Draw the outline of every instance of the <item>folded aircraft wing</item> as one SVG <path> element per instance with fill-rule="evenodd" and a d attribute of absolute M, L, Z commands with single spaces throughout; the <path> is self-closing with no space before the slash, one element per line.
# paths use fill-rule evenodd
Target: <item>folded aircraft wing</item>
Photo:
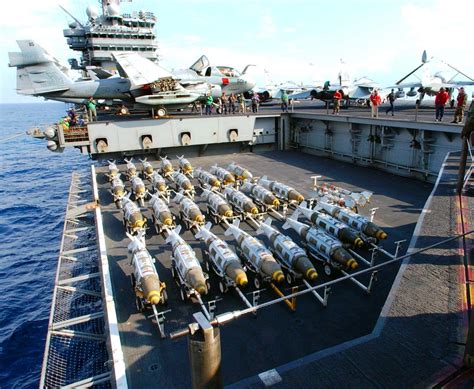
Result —
<path fill-rule="evenodd" d="M 304 99 L 311 98 L 312 96 L 312 91 L 317 90 L 315 89 L 310 89 L 302 91 L 289 94 L 289 99 Z"/>
<path fill-rule="evenodd" d="M 384 86 L 384 88 L 389 89 L 402 88 L 419 88 L 423 86 L 421 82 L 414 82 L 410 83 L 402 83 L 389 86 Z"/>
<path fill-rule="evenodd" d="M 130 79 L 132 86 L 139 87 L 150 84 L 162 78 L 173 78 L 173 75 L 165 69 L 136 53 L 117 53 L 113 56 L 124 74 L 123 75 Z"/>

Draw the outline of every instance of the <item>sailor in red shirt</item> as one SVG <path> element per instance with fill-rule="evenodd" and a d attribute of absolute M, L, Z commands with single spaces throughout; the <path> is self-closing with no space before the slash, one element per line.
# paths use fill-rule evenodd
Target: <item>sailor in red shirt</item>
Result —
<path fill-rule="evenodd" d="M 435 100 L 436 117 L 435 121 L 442 121 L 444 114 L 444 112 L 445 106 L 449 99 L 449 95 L 447 91 L 442 87 L 441 87 L 439 91 L 436 95 Z"/>
<path fill-rule="evenodd" d="M 374 90 L 371 95 L 370 97 L 372 112 L 372 117 L 378 117 L 378 108 L 379 106 L 382 102 L 380 95 L 379 95 L 377 90 Z"/>
<path fill-rule="evenodd" d="M 340 108 L 340 104 L 342 97 L 341 91 L 337 90 L 334 92 L 333 99 L 334 108 L 333 110 L 333 114 L 339 114 Z"/>

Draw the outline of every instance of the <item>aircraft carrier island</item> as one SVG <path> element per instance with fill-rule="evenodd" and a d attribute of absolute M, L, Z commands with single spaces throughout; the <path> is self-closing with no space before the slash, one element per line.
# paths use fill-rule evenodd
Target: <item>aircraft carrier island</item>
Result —
<path fill-rule="evenodd" d="M 53 307 L 42 379 L 42 386 L 79 384 L 133 387 L 156 385 L 163 387 L 289 387 L 328 386 L 343 384 L 358 387 L 428 386 L 451 382 L 459 376 L 465 350 L 470 292 L 464 281 L 470 266 L 463 249 L 468 242 L 470 199 L 454 195 L 460 139 L 458 126 L 419 121 L 374 119 L 353 115 L 335 116 L 301 110 L 286 115 L 267 110 L 259 114 L 209 117 L 182 115 L 158 119 L 135 117 L 116 119 L 106 115 L 84 127 L 80 137 L 58 127 L 48 138 L 59 149 L 72 146 L 98 160 L 92 167 L 91 179 L 73 179 L 63 241 L 81 227 L 83 215 L 94 214 L 97 239 L 97 270 L 91 274 L 79 274 L 74 270 L 82 252 L 95 249 L 71 246 L 61 252 L 58 273 L 67 264 L 71 279 L 58 278 L 56 288 L 67 286 L 78 296 L 74 306 L 81 315 L 56 323 L 58 299 Z M 87 359 L 76 358 L 78 350 L 91 350 L 99 344 L 106 348 L 108 357 L 93 370 L 86 369 Z M 101 302 L 78 310 L 84 295 L 98 294 L 83 284 L 100 279 Z M 84 345 L 60 349 L 54 343 L 64 336 L 76 338 Z M 57 371 L 57 358 L 68 360 L 61 376 Z M 104 327 L 101 337 L 96 336 L 98 319 Z"/>

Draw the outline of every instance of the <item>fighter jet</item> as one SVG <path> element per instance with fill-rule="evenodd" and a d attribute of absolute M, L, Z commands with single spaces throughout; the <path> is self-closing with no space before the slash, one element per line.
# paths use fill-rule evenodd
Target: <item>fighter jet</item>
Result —
<path fill-rule="evenodd" d="M 33 40 L 17 40 L 21 52 L 9 52 L 9 67 L 17 67 L 17 93 L 25 95 L 38 96 L 46 99 L 72 103 L 85 103 L 89 97 L 108 100 L 111 102 L 116 99 L 126 102 L 132 100 L 129 93 L 131 84 L 129 79 L 118 77 L 113 77 L 88 81 L 73 81 L 67 73 L 68 69 Z"/>
<path fill-rule="evenodd" d="M 190 82 L 204 82 L 210 84 L 212 88 L 211 91 L 213 97 L 220 97 L 224 91 L 227 95 L 234 94 L 244 93 L 250 90 L 255 86 L 255 82 L 248 76 L 247 71 L 252 65 L 247 65 L 241 73 L 233 67 L 227 66 L 211 66 L 207 57 L 203 55 L 192 65 L 187 69 L 180 69 L 173 71 L 173 75 L 185 85 Z"/>

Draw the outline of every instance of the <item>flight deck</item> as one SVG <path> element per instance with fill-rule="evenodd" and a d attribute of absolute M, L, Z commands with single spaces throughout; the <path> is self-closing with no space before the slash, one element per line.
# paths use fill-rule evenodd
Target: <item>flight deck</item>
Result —
<path fill-rule="evenodd" d="M 310 293 L 297 297 L 294 313 L 283 302 L 260 310 L 257 314 L 243 317 L 221 328 L 222 372 L 225 385 L 236 384 L 248 378 L 315 353 L 367 335 L 372 332 L 399 268 L 398 263 L 381 268 L 377 273 L 369 294 L 349 280 L 331 286 L 325 306 Z M 395 176 L 379 171 L 300 153 L 271 151 L 273 152 L 212 155 L 189 159 L 194 167 L 208 168 L 215 164 L 226 167 L 232 160 L 259 176 L 268 176 L 296 188 L 307 198 L 312 196 L 313 175 L 323 175 L 322 180 L 352 190 L 368 190 L 374 192 L 371 204 L 360 210 L 362 214 L 369 214 L 368 208 L 378 208 L 374 220 L 389 234 L 382 246 L 391 253 L 395 248 L 395 242 L 406 240 L 399 253 L 404 254 L 423 206 L 432 188 L 431 184 Z M 97 168 L 97 177 L 104 232 L 120 335 L 126 367 L 127 382 L 131 388 L 159 383 L 161 387 L 182 387 L 191 385 L 186 339 L 161 339 L 156 323 L 135 308 L 135 297 L 130 281 L 131 266 L 127 246 L 129 242 L 122 224 L 122 211 L 116 208 L 111 196 L 105 168 Z M 167 335 L 186 326 L 193 321 L 192 314 L 201 310 L 199 303 L 182 302 L 179 297 L 179 290 L 171 275 L 170 266 L 171 248 L 152 226 L 146 233 L 146 244 L 151 255 L 157 259 L 156 265 L 160 278 L 167 284 L 168 306 L 161 309 L 164 313 L 163 328 Z M 208 303 L 215 304 L 215 314 L 246 308 L 242 299 L 231 289 L 226 294 L 220 293 L 216 277 L 210 271 L 210 293 L 203 297 L 205 308 L 210 309 Z M 183 224 L 182 236 L 192 247 L 200 259 L 204 257 L 203 246 Z M 278 297 L 268 284 L 263 284 L 258 303 L 269 301 Z M 331 281 L 335 276 L 325 276 L 322 266 L 315 263 L 319 276 L 315 284 Z M 250 281 L 248 286 L 241 290 L 252 304 L 256 287 Z M 255 236 L 255 229 L 251 223 L 242 222 L 241 227 Z M 370 272 L 358 278 L 361 283 L 367 285 L 370 280 Z M 221 226 L 213 226 L 211 231 L 222 237 L 224 230 Z M 286 295 L 292 291 L 288 284 L 279 288 Z M 275 218 L 274 225 L 283 232 L 291 234 L 281 229 L 282 223 Z M 176 205 L 171 201 L 170 206 L 174 214 L 178 216 Z M 197 194 L 196 201 L 204 212 L 203 202 Z M 151 220 L 149 208 L 143 215 Z M 299 237 L 292 234 L 294 241 L 299 244 Z M 370 252 L 361 254 L 370 258 Z"/>

